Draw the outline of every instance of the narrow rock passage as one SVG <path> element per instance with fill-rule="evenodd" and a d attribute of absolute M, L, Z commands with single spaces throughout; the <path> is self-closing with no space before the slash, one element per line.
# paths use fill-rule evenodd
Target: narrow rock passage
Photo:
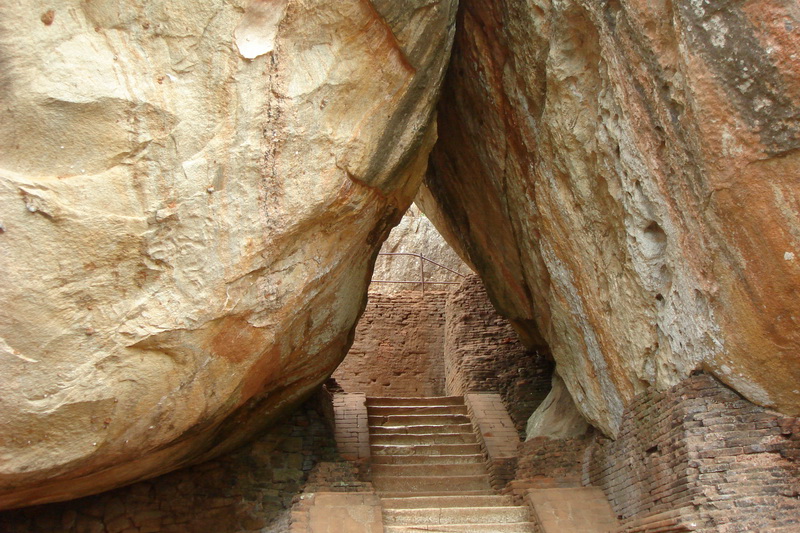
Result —
<path fill-rule="evenodd" d="M 514 505 L 510 497 L 498 495 L 491 487 L 482 452 L 462 397 L 433 397 L 429 398 L 367 398 L 373 484 L 382 501 L 384 533 L 429 532 L 512 533 L 532 533 L 534 529 L 527 507 Z"/>

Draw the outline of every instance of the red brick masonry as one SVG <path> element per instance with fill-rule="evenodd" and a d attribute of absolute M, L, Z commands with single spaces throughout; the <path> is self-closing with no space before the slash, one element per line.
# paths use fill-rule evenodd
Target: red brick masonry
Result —
<path fill-rule="evenodd" d="M 333 376 L 345 392 L 360 392 L 372 396 L 439 396 L 444 394 L 444 361 L 443 354 L 446 292 L 426 291 L 424 295 L 419 291 L 406 291 L 394 294 L 383 294 L 370 291 L 368 304 L 357 326 L 353 344 L 346 357 Z"/>
<path fill-rule="evenodd" d="M 500 395 L 495 393 L 467 393 L 464 398 L 483 451 L 487 458 L 487 467 L 492 485 L 496 490 L 500 490 L 513 478 L 517 463 L 517 456 L 520 439 L 512 421 L 503 403 Z"/>
<path fill-rule="evenodd" d="M 653 391 L 641 395 L 629 406 L 617 440 L 598 438 L 591 447 L 584 481 L 601 487 L 608 496 L 614 510 L 624 522 L 628 531 L 656 531 L 654 523 L 674 523 L 674 528 L 657 531 L 699 531 L 720 533 L 741 532 L 800 532 L 800 419 L 781 415 L 754 405 L 706 374 L 691 377 L 666 392 Z"/>
<path fill-rule="evenodd" d="M 529 488 L 535 489 L 592 485 L 603 488 L 626 533 L 672 533 L 694 531 L 709 533 L 800 533 L 800 419 L 781 415 L 750 403 L 709 375 L 700 373 L 664 392 L 649 391 L 638 396 L 626 410 L 619 436 L 615 441 L 596 434 L 582 438 L 559 440 L 537 438 L 520 445 L 516 478 L 504 490 L 520 500 Z"/>

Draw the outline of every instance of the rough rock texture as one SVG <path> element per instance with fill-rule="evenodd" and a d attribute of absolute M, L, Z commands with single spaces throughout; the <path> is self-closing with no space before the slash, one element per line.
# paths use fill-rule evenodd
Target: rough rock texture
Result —
<path fill-rule="evenodd" d="M 590 427 L 578 410 L 562 379 L 557 374 L 553 374 L 552 387 L 548 395 L 537 408 L 528 420 L 526 430 L 526 441 L 539 437 L 546 437 L 554 439 L 568 439 L 582 436 L 588 431 Z"/>
<path fill-rule="evenodd" d="M 424 261 L 423 268 L 425 282 L 445 282 L 458 285 L 465 275 L 473 273 L 439 233 L 434 225 L 414 204 L 391 232 L 381 249 L 381 254 L 400 253 L 408 253 L 421 254 L 426 258 L 447 268 L 442 268 L 428 261 Z M 421 280 L 420 258 L 404 255 L 396 256 L 382 255 L 377 258 L 372 280 L 415 282 Z M 390 293 L 422 288 L 421 284 L 401 283 L 374 283 L 371 288 L 384 293 Z M 432 284 L 428 289 L 441 291 L 450 288 L 445 284 Z"/>
<path fill-rule="evenodd" d="M 318 485 L 318 472 L 339 461 L 332 427 L 333 413 L 330 394 L 321 390 L 291 414 L 234 452 L 210 461 L 114 490 L 70 501 L 53 503 L 0 512 L 0 530 L 4 533 L 210 533 L 289 533 L 291 510 L 298 495 L 310 485 Z M 339 481 L 348 479 L 340 474 Z"/>
<path fill-rule="evenodd" d="M 158 474 L 229 450 L 298 401 L 331 373 L 343 356 L 365 299 L 371 267 L 381 242 L 412 201 L 436 134 L 430 118 L 452 39 L 455 1 L 323 0 L 200 0 L 129 2 L 56 0 L 45 5 L 27 0 L 0 4 L 0 355 L 0 509 L 71 498 Z"/>
<path fill-rule="evenodd" d="M 499 309 L 533 337 L 540 333 L 550 345 L 561 376 L 585 417 L 609 435 L 616 435 L 625 404 L 641 390 L 675 384 L 696 368 L 706 369 L 752 401 L 791 414 L 800 413 L 800 297 L 800 221 L 797 216 L 800 166 L 800 12 L 794 1 L 507 0 L 463 0 L 459 11 L 456 43 L 439 110 L 440 141 L 434 151 L 427 184 L 448 220 L 444 235 L 457 235 Z"/>

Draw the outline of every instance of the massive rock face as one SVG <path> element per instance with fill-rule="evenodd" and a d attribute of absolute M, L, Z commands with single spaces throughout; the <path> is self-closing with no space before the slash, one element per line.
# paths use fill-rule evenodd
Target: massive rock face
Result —
<path fill-rule="evenodd" d="M 625 401 L 649 386 L 667 387 L 702 367 L 754 402 L 792 414 L 800 414 L 800 218 L 800 14 L 796 2 L 776 0 L 745 2 L 610 0 L 462 0 L 452 61 L 439 110 L 439 137 L 427 183 L 448 219 L 444 234 L 459 235 L 464 249 L 484 280 L 497 306 L 531 339 L 540 334 L 550 343 L 561 376 L 585 417 L 608 434 L 616 434 Z"/>
<path fill-rule="evenodd" d="M 343 356 L 365 296 L 375 253 L 414 197 L 436 134 L 431 114 L 452 42 L 455 1 L 323 0 L 171 0 L 144 2 L 56 0 L 45 5 L 33 1 L 5 2 L 0 7 L 0 338 L 0 508 L 71 498 L 161 473 L 228 450 L 271 421 L 329 375 Z"/>

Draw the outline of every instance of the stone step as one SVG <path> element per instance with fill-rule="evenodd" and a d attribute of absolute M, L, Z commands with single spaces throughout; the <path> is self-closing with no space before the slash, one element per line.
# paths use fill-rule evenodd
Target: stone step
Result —
<path fill-rule="evenodd" d="M 403 426 L 426 425 L 441 425 L 464 424 L 470 423 L 470 419 L 467 415 L 459 414 L 448 415 L 444 414 L 434 415 L 428 415 L 422 414 L 416 415 L 412 414 L 410 415 L 391 414 L 387 415 L 368 415 L 368 424 L 370 427 L 375 426 Z"/>
<path fill-rule="evenodd" d="M 404 415 L 467 415 L 468 411 L 466 405 L 427 405 L 423 406 L 368 406 L 367 411 L 369 416 Z"/>
<path fill-rule="evenodd" d="M 366 402 L 368 406 L 398 406 L 415 405 L 464 405 L 464 400 L 462 396 L 445 396 L 443 397 L 368 397 Z"/>
<path fill-rule="evenodd" d="M 375 445 L 386 444 L 398 445 L 409 444 L 431 445 L 436 444 L 472 444 L 477 443 L 476 436 L 472 433 L 429 433 L 427 434 L 407 434 L 373 435 L 370 436 L 370 443 Z"/>
<path fill-rule="evenodd" d="M 418 476 L 425 475 L 432 476 L 436 475 L 441 476 L 464 475 L 479 475 L 486 474 L 486 468 L 484 464 L 480 463 L 465 463 L 461 464 L 377 464 L 373 465 L 371 471 L 373 476 Z"/>
<path fill-rule="evenodd" d="M 529 513 L 527 508 L 518 506 L 498 506 L 494 507 L 474 508 L 467 507 L 463 508 L 434 508 L 412 509 L 383 509 L 383 520 L 385 525 L 415 525 L 432 524 L 436 525 L 449 524 L 488 524 L 529 522 Z"/>
<path fill-rule="evenodd" d="M 478 463 L 485 464 L 485 457 L 481 454 L 459 454 L 451 455 L 444 454 L 440 455 L 373 455 L 370 460 L 374 465 L 381 464 L 449 464 Z"/>
<path fill-rule="evenodd" d="M 370 446 L 372 456 L 381 455 L 397 455 L 432 456 L 473 455 L 481 453 L 480 443 L 472 443 L 468 444 L 458 444 L 406 445 L 375 444 Z"/>
<path fill-rule="evenodd" d="M 474 430 L 471 424 L 465 423 L 464 424 L 426 425 L 410 425 L 412 426 L 399 425 L 395 426 L 387 425 L 370 426 L 369 431 L 371 435 L 408 434 L 454 433 L 473 433 Z"/>
<path fill-rule="evenodd" d="M 417 491 L 413 492 L 397 491 L 388 491 L 380 493 L 381 499 L 398 499 L 442 497 L 471 497 L 498 496 L 493 490 L 488 489 L 486 490 L 455 490 L 445 493 L 438 491 Z"/>
<path fill-rule="evenodd" d="M 384 526 L 384 533 L 418 533 L 422 532 L 429 533 L 531 533 L 535 532 L 533 523 L 529 522 L 521 522 L 509 524 L 504 523 L 490 524 L 461 524 L 439 525 L 388 525 Z"/>
<path fill-rule="evenodd" d="M 606 533 L 618 530 L 619 525 L 605 495 L 602 490 L 596 487 L 582 487 L 578 488 L 542 489 L 528 490 L 527 498 L 532 510 L 532 517 L 542 533 L 569 533 L 573 532 L 590 533 Z"/>
<path fill-rule="evenodd" d="M 474 508 L 478 507 L 511 506 L 513 505 L 511 497 L 493 494 L 489 495 L 439 495 L 429 496 L 385 497 L 381 498 L 384 509 L 409 509 L 432 508 L 467 507 Z"/>
<path fill-rule="evenodd" d="M 426 476 L 404 476 L 400 477 L 388 476 L 373 476 L 372 484 L 378 492 L 414 492 L 418 491 L 447 493 L 453 491 L 491 490 L 488 474 L 480 474 L 478 475 Z"/>

